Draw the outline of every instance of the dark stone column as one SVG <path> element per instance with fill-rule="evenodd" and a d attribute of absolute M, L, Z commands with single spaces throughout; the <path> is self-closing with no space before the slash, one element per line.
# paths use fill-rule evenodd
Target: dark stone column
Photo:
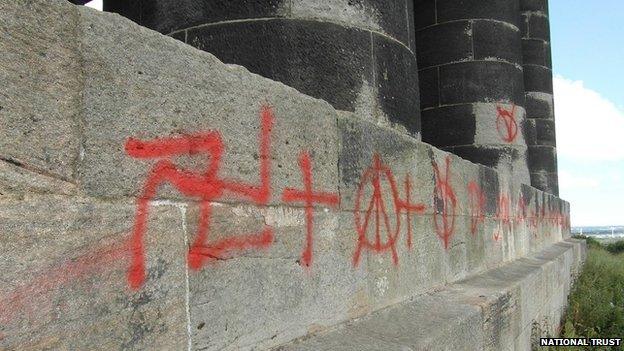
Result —
<path fill-rule="evenodd" d="M 527 149 L 523 128 L 525 116 L 521 40 L 519 14 L 519 0 L 415 0 L 416 49 L 420 83 L 422 122 L 422 140 L 472 161 L 493 167 L 510 169 L 518 180 L 529 183 L 529 175 L 526 155 Z"/>
<path fill-rule="evenodd" d="M 521 0 L 521 14 L 522 46 L 527 117 L 526 129 L 529 154 L 529 167 L 532 186 L 547 192 L 558 195 L 558 183 L 553 95 L 552 70 L 548 7 L 548 0 Z"/>
<path fill-rule="evenodd" d="M 326 100 L 338 109 L 357 112 L 364 118 L 369 118 L 376 122 L 390 125 L 420 138 L 420 118 L 418 84 L 414 37 L 413 0 L 150 0 L 131 1 L 123 0 L 106 0 L 104 10 L 120 13 L 140 24 L 176 38 L 213 54 L 226 63 L 240 64 L 253 72 L 289 85 L 308 95 Z"/>

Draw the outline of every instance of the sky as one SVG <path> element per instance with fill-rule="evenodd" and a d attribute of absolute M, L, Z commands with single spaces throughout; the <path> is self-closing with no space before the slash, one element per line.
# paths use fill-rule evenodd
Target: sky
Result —
<path fill-rule="evenodd" d="M 103 2 L 103 0 L 93 0 L 86 4 L 86 6 L 94 8 L 100 10 L 102 10 Z"/>
<path fill-rule="evenodd" d="M 624 225 L 624 24 L 624 0 L 585 1 L 573 0 L 550 0 L 551 38 L 553 59 L 555 110 L 560 190 L 560 196 L 571 203 L 571 220 L 573 226 L 612 225 Z"/>
<path fill-rule="evenodd" d="M 573 226 L 607 226 L 624 225 L 624 0 L 589 1 L 585 0 L 550 0 L 551 36 L 553 62 L 555 106 L 560 196 L 571 203 L 571 220 Z M 94 0 L 87 5 L 102 10 L 102 0 Z"/>

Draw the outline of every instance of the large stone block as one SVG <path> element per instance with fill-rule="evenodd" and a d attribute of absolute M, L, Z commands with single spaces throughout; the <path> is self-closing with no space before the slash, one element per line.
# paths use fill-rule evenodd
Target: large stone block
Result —
<path fill-rule="evenodd" d="M 535 65 L 524 65 L 524 85 L 527 92 L 537 92 L 549 94 L 553 93 L 552 71 L 547 67 Z"/>
<path fill-rule="evenodd" d="M 144 239 L 147 274 L 145 284 L 137 291 L 131 289 L 126 278 L 133 254 L 130 238 L 136 209 L 134 203 L 125 201 L 106 202 L 65 197 L 42 196 L 23 200 L 0 200 L 0 228 L 4 234 L 0 242 L 3 259 L 0 263 L 3 283 L 0 289 L 0 348 L 13 350 L 64 349 L 116 349 L 185 348 L 188 342 L 185 301 L 185 279 L 186 253 L 184 220 L 179 206 L 161 204 L 153 207 L 147 220 L 148 234 Z"/>
<path fill-rule="evenodd" d="M 352 27 L 362 28 L 382 33 L 402 43 L 409 48 L 409 37 L 408 4 L 413 4 L 413 0 L 398 0 L 394 1 L 376 0 L 349 1 L 341 0 L 293 0 L 291 6 L 291 17 L 296 18 L 322 20 L 320 21 L 338 23 Z"/>
<path fill-rule="evenodd" d="M 259 21 L 227 23 L 188 30 L 186 41 L 191 45 L 214 54 L 223 62 L 243 65 L 252 72 L 284 83 L 308 95 L 328 101 L 337 109 L 357 112 L 383 122 L 395 124 L 401 129 L 415 135 L 419 134 L 420 122 L 417 69 L 415 56 L 407 46 L 378 33 L 332 23 L 306 19 L 273 19 Z"/>
<path fill-rule="evenodd" d="M 119 0 L 104 0 L 104 11 L 118 13 L 144 26 L 165 34 L 191 27 L 222 21 L 248 19 L 283 17 L 291 12 L 290 1 L 282 0 L 237 1 L 225 0 L 210 1 L 176 0 L 127 1 Z"/>
<path fill-rule="evenodd" d="M 420 69 L 436 66 L 453 62 L 463 61 L 473 59 L 473 29 L 471 21 L 457 21 L 455 22 L 443 23 L 431 26 L 421 30 L 416 33 L 416 40 L 417 48 L 416 52 L 418 65 Z M 441 41 L 446 44 L 440 45 Z"/>
<path fill-rule="evenodd" d="M 80 131 L 82 124 L 82 105 L 81 88 L 84 79 L 81 64 L 79 46 L 75 39 L 78 16 L 76 8 L 67 2 L 50 6 L 42 1 L 0 1 L 0 102 L 0 162 L 18 166 L 35 177 L 48 178 L 74 183 L 80 144 Z"/>
<path fill-rule="evenodd" d="M 520 7 L 522 11 L 542 11 L 546 13 L 547 15 L 548 11 L 548 0 L 521 0 L 520 3 Z"/>
<path fill-rule="evenodd" d="M 437 23 L 436 14 L 436 5 L 435 1 L 423 0 L 415 0 L 414 3 L 415 25 L 415 29 L 418 30 L 423 28 Z"/>
<path fill-rule="evenodd" d="M 197 172 L 211 164 L 219 166 L 218 178 L 257 186 L 261 184 L 260 165 L 264 159 L 261 150 L 262 139 L 270 144 L 267 151 L 272 202 L 279 202 L 284 187 L 301 188 L 302 176 L 297 160 L 301 152 L 309 150 L 315 187 L 331 192 L 337 189 L 337 175 L 336 113 L 327 103 L 301 95 L 293 89 L 252 74 L 239 66 L 227 66 L 208 54 L 138 26 L 123 18 L 110 14 L 95 14 L 84 8 L 81 28 L 84 33 L 81 45 L 88 78 L 84 87 L 85 107 L 84 154 L 80 169 L 82 183 L 87 194 L 95 196 L 134 196 L 139 195 L 158 157 L 143 159 L 131 158 L 123 148 L 129 137 L 143 140 L 172 137 L 178 139 L 212 131 L 219 134 L 223 153 L 219 163 L 210 152 L 170 158 L 183 169 Z M 269 106 L 274 116 L 274 123 L 263 130 L 261 117 L 264 105 Z M 232 201 L 252 201 L 247 197 L 237 193 L 227 198 Z M 170 189 L 160 193 L 164 197 L 181 196 Z M 228 196 L 212 196 L 210 200 L 221 201 Z"/>
<path fill-rule="evenodd" d="M 551 54 L 550 43 L 539 39 L 522 39 L 522 60 L 524 64 L 541 65 L 539 66 L 551 67 Z"/>
<path fill-rule="evenodd" d="M 439 106 L 439 67 L 434 67 L 418 71 L 419 80 L 420 100 L 422 112 L 420 112 L 424 115 L 426 111 L 424 110 L 426 109 Z M 424 117 L 421 116 L 421 119 L 423 119 L 422 123 L 424 123 Z M 426 133 L 423 133 L 423 137 L 424 137 Z"/>
<path fill-rule="evenodd" d="M 397 130 L 406 130 L 409 134 L 419 138 L 421 129 L 420 101 L 419 96 L 418 72 L 414 54 L 405 47 L 381 35 L 372 35 L 372 50 L 375 63 L 375 82 L 378 94 L 374 98 L 378 100 L 380 113 L 384 115 L 376 119 L 383 122 L 389 121 Z"/>
<path fill-rule="evenodd" d="M 303 209 L 295 209 L 283 207 L 257 208 L 249 206 L 214 205 L 212 209 L 210 232 L 204 245 L 219 245 L 218 242 L 262 231 L 267 226 L 273 229 L 274 238 L 267 247 L 233 251 L 226 255 L 209 261 L 198 271 L 191 271 L 189 275 L 191 330 L 194 348 L 211 350 L 224 349 L 246 349 L 252 346 L 265 348 L 274 346 L 315 331 L 322 330 L 371 310 L 366 284 L 366 264 L 355 269 L 351 263 L 357 237 L 349 221 L 340 214 L 318 211 L 313 218 L 313 232 L 310 238 L 312 261 L 308 267 L 302 259 L 302 252 L 306 246 L 306 217 Z M 188 212 L 188 229 L 193 233 L 200 220 L 197 206 L 192 206 Z"/>
<path fill-rule="evenodd" d="M 475 20 L 473 26 L 474 60 L 498 60 L 518 64 L 522 64 L 522 58 L 520 33 L 518 28 L 507 23 L 497 21 L 481 20 Z"/>
<path fill-rule="evenodd" d="M 321 1 L 301 0 L 290 1 L 276 0 L 248 1 L 249 0 L 200 2 L 188 0 L 179 1 L 167 0 L 151 0 L 138 3 L 114 0 L 104 0 L 104 10 L 118 13 L 142 25 L 165 34 L 203 25 L 208 25 L 221 22 L 275 18 L 290 18 L 328 22 L 379 32 L 391 37 L 410 47 L 408 12 L 414 0 L 402 0 L 389 2 L 378 0 L 369 0 L 354 2 L 342 0 Z"/>
<path fill-rule="evenodd" d="M 435 0 L 436 7 L 436 11 L 438 22 L 444 22 L 463 19 L 491 19 L 509 23 L 517 26 L 518 20 L 519 4 L 517 0 L 466 0 L 462 1 L 450 0 Z M 434 0 L 429 0 L 429 2 L 434 2 Z"/>
<path fill-rule="evenodd" d="M 524 91 L 522 70 L 514 65 L 500 62 L 464 62 L 440 67 L 440 104 L 452 104 L 499 101 L 524 106 Z"/>
<path fill-rule="evenodd" d="M 553 146 L 538 145 L 529 147 L 529 167 L 532 172 L 540 171 L 544 171 L 548 173 L 557 173 L 557 165 L 556 148 Z"/>
<path fill-rule="evenodd" d="M 422 111 L 422 125 L 423 141 L 437 147 L 441 147 L 457 145 L 467 145 L 474 144 L 475 140 L 477 122 L 473 114 L 473 106 L 470 104 L 461 104 L 441 107 Z"/>
<path fill-rule="evenodd" d="M 377 157 L 384 170 L 382 176 L 381 196 L 386 204 L 393 204 L 397 198 L 405 199 L 406 194 L 405 180 L 409 177 L 411 184 L 411 195 L 413 203 L 424 203 L 430 212 L 431 196 L 433 189 L 433 173 L 431 165 L 431 149 L 413 138 L 400 134 L 393 130 L 362 121 L 351 114 L 341 114 L 338 123 L 340 134 L 340 145 L 339 160 L 341 208 L 352 212 L 359 203 L 360 210 L 365 210 L 373 190 L 372 182 L 377 171 L 373 171 Z M 394 191 L 391 182 L 397 186 Z"/>
<path fill-rule="evenodd" d="M 535 118 L 550 119 L 554 119 L 554 108 L 553 95 L 549 93 L 531 92 L 526 92 L 526 104 L 527 118 Z"/>
<path fill-rule="evenodd" d="M 460 146 L 446 147 L 443 149 L 462 158 L 470 160 L 473 162 L 497 169 L 500 172 L 504 174 L 512 174 L 521 182 L 529 183 L 529 169 L 527 165 L 527 147 L 515 145 L 503 146 L 497 145 L 493 146 L 483 145 L 469 145 L 467 146 Z"/>
<path fill-rule="evenodd" d="M 336 109 L 355 111 L 358 97 L 365 89 L 364 84 L 373 84 L 373 62 L 371 54 L 371 37 L 369 32 L 354 28 L 307 20 L 275 19 L 258 21 L 228 23 L 188 30 L 187 43 L 211 53 L 224 62 L 242 65 L 252 72 L 284 83 L 304 93 L 330 102 Z"/>
<path fill-rule="evenodd" d="M 526 26 L 526 31 L 523 31 L 523 37 L 534 39 L 540 39 L 546 41 L 550 41 L 550 37 L 549 18 L 544 13 L 536 12 L 526 12 L 521 14 L 521 19 L 525 22 Z"/>

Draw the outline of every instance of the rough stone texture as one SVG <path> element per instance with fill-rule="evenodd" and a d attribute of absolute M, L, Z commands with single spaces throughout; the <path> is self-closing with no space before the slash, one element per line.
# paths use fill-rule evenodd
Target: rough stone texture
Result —
<path fill-rule="evenodd" d="M 125 196 L 139 194 L 142 184 L 155 161 L 134 159 L 126 156 L 123 150 L 124 141 L 130 136 L 145 139 L 213 130 L 221 133 L 224 149 L 220 174 L 225 177 L 254 184 L 259 183 L 259 162 L 260 108 L 263 103 L 273 106 L 276 120 L 271 135 L 271 170 L 273 188 L 297 187 L 302 177 L 296 160 L 300 151 L 309 150 L 314 161 L 316 186 L 327 191 L 336 190 L 335 176 L 332 167 L 336 165 L 336 112 L 326 103 L 299 94 L 293 89 L 251 74 L 239 66 L 226 66 L 212 57 L 174 40 L 163 40 L 163 36 L 143 28 L 122 22 L 127 27 L 136 28 L 142 35 L 128 36 L 129 28 L 125 31 L 116 31 L 120 36 L 102 36 L 98 33 L 113 31 L 119 19 L 110 14 L 89 17 L 82 24 L 85 31 L 83 46 L 87 79 L 85 85 L 85 153 L 80 169 L 85 190 L 89 195 L 104 196 Z M 206 166 L 206 156 L 200 155 L 185 164 L 196 170 Z M 122 75 L 126 79 L 110 80 L 111 75 Z M 175 196 L 169 192 L 162 195 L 163 199 Z"/>
<path fill-rule="evenodd" d="M 75 182 L 75 169 L 80 147 L 80 137 L 81 89 L 82 75 L 76 43 L 73 39 L 76 35 L 77 11 L 75 7 L 50 7 L 41 2 L 13 1 L 1 1 L 0 6 L 3 20 L 0 24 L 0 116 L 0 163 L 15 165 L 36 176 L 58 178 L 68 182 Z M 23 23 L 33 23 L 27 28 L 23 28 Z M 47 25 L 34 25 L 38 22 Z M 29 50 L 22 49 L 29 46 Z"/>
<path fill-rule="evenodd" d="M 564 301 L 545 295 L 544 304 L 529 306 L 531 312 L 519 319 L 507 301 L 523 301 L 512 289 L 507 300 L 492 294 L 490 316 L 509 315 L 510 323 L 483 325 L 482 309 L 445 296 L 418 297 L 480 273 L 486 273 L 546 249 L 557 253 L 558 243 L 569 236 L 569 203 L 523 184 L 513 169 L 483 167 L 435 148 L 393 128 L 377 124 L 370 114 L 335 111 L 328 103 L 302 94 L 294 89 L 217 60 L 214 56 L 139 26 L 119 16 L 76 7 L 63 1 L 5 1 L 1 1 L 0 24 L 21 20 L 0 44 L 21 57 L 35 57 L 40 44 L 64 41 L 73 45 L 54 61 L 77 69 L 67 96 L 73 96 L 78 110 L 59 97 L 40 101 L 46 106 L 28 104 L 29 94 L 12 96 L 11 104 L 20 108 L 6 111 L 1 122 L 16 121 L 39 110 L 53 111 L 74 132 L 30 141 L 33 156 L 46 145 L 62 145 L 64 139 L 78 146 L 70 167 L 47 173 L 11 161 L 0 163 L 0 250 L 5 254 L 0 262 L 0 349 L 176 349 L 237 350 L 266 349 L 330 329 L 387 307 L 383 319 L 369 323 L 371 333 L 344 332 L 367 341 L 363 349 L 392 349 L 416 342 L 434 349 L 446 335 L 449 347 L 469 348 L 465 338 L 493 346 L 511 340 L 527 346 L 529 321 L 546 314 L 553 321 Z M 191 136 L 200 131 L 219 132 L 224 148 L 217 176 L 224 181 L 238 181 L 258 186 L 260 179 L 260 112 L 263 105 L 271 105 L 276 123 L 266 135 L 270 140 L 270 195 L 265 202 L 230 192 L 209 195 L 211 213 L 207 237 L 203 247 L 210 262 L 197 270 L 187 265 L 188 249 L 198 237 L 203 218 L 196 185 L 186 188 L 186 195 L 170 184 L 159 187 L 148 205 L 145 240 L 147 280 L 134 291 L 126 279 L 133 255 L 141 252 L 130 242 L 139 212 L 136 203 L 157 160 L 128 157 L 123 146 L 129 138 L 146 139 Z M 283 197 L 285 188 L 304 189 L 304 178 L 297 158 L 309 150 L 312 189 L 340 196 L 337 206 L 315 203 L 312 209 Z M 216 160 L 195 152 L 170 159 L 182 169 L 197 173 Z M 564 259 L 558 269 L 549 270 L 548 292 L 556 290 L 575 259 Z M 260 249 L 244 238 L 268 226 L 274 229 L 274 237 Z M 70 80 L 32 69 L 32 79 L 57 86 Z M 378 44 L 389 62 L 402 57 L 382 42 Z M 302 264 L 310 227 L 311 266 Z M 72 18 L 72 32 L 54 26 L 63 17 Z M 484 104 L 470 113 L 491 114 L 494 105 Z M 9 89 L 20 87 L 20 76 L 7 76 Z M 219 255 L 208 251 L 243 242 Z M 478 115 L 475 130 L 492 121 Z M 397 97 L 392 89 L 383 93 L 388 102 Z M 193 152 L 200 147 L 198 138 L 190 138 Z M 409 310 L 394 305 L 411 300 Z M 412 327 L 424 323 L 436 332 Z M 23 70 L 31 64 L 37 67 L 41 62 L 25 61 Z M 375 248 L 378 227 L 381 248 Z M 450 318 L 449 330 L 439 326 Z M 471 183 L 478 186 L 479 194 L 472 193 Z M 439 308 L 439 314 L 431 314 L 431 305 Z M 44 26 L 45 36 L 33 35 Z M 338 342 L 327 338 L 327 348 Z M 401 315 L 393 319 L 390 308 Z M 6 19 L 19 11 L 23 16 Z M 489 282 L 483 289 L 496 289 Z"/>
<path fill-rule="evenodd" d="M 263 0 L 259 1 L 239 0 L 216 1 L 170 0 L 144 0 L 131 2 L 115 0 L 104 0 L 104 10 L 121 14 L 140 24 L 165 34 L 207 24 L 235 20 L 277 18 L 283 17 L 327 22 L 379 32 L 401 42 L 406 46 L 410 46 L 410 18 L 413 0 L 401 0 L 389 2 L 381 0 L 348 1 L 344 0 Z"/>
<path fill-rule="evenodd" d="M 445 0 L 423 0 L 415 2 L 416 20 L 416 42 L 420 81 L 422 124 L 422 140 L 454 153 L 471 161 L 494 167 L 504 172 L 511 170 L 518 172 L 513 176 L 527 183 L 531 180 L 527 164 L 525 132 L 522 126 L 524 119 L 525 92 L 522 65 L 521 31 L 518 20 L 519 0 L 457 1 Z M 501 116 L 497 109 L 502 106 L 509 111 L 519 110 L 511 116 Z M 500 137 L 502 127 L 511 130 L 508 137 Z"/>
<path fill-rule="evenodd" d="M 529 350 L 533 323 L 543 324 L 547 330 L 556 330 L 559 326 L 563 311 L 558 307 L 565 303 L 575 276 L 584 261 L 585 244 L 577 241 L 565 241 L 529 257 L 451 285 L 439 292 L 421 296 L 368 316 L 331 332 L 283 346 L 276 350 L 372 350 L 379 347 L 390 350 Z M 535 301 L 545 301 L 541 305 Z"/>
<path fill-rule="evenodd" d="M 336 109 L 358 112 L 361 116 L 370 116 L 380 124 L 391 125 L 400 131 L 420 137 L 420 121 L 418 80 L 412 19 L 413 0 L 382 1 L 378 0 L 349 1 L 345 0 L 296 0 L 286 1 L 276 0 L 256 2 L 244 0 L 208 2 L 199 2 L 160 0 L 142 0 L 139 5 L 128 5 L 126 1 L 108 0 L 104 9 L 117 12 L 143 25 L 174 37 L 200 49 L 211 53 L 224 62 L 241 65 L 253 72 L 295 88 L 305 94 L 328 101 Z"/>
<path fill-rule="evenodd" d="M 3 235 L 0 245 L 3 256 L 0 266 L 2 273 L 0 324 L 0 348 L 11 350 L 70 349 L 91 349 L 95 347 L 109 349 L 151 349 L 156 348 L 183 349 L 187 344 L 184 271 L 185 234 L 179 209 L 174 206 L 159 206 L 153 210 L 149 223 L 150 232 L 146 240 L 148 281 L 141 291 L 131 291 L 126 284 L 125 276 L 131 253 L 128 241 L 135 209 L 133 201 L 104 201 L 71 197 L 40 196 L 26 200 L 0 200 L 0 217 Z"/>
<path fill-rule="evenodd" d="M 531 176 L 531 183 L 535 188 L 558 195 L 558 188 L 556 152 L 554 158 L 550 154 L 551 146 L 556 147 L 555 134 L 555 126 L 553 101 L 552 65 L 548 9 L 548 2 L 544 0 L 521 0 L 521 7 L 522 50 L 524 74 L 524 81 L 526 93 L 527 120 L 532 122 L 529 127 L 534 135 L 528 143 L 529 147 L 529 165 Z M 548 165 L 544 163 L 547 158 Z"/>

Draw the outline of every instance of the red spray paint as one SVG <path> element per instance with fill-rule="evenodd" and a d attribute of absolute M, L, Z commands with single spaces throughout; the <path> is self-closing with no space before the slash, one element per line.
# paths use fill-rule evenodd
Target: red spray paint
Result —
<path fill-rule="evenodd" d="M 405 201 L 399 200 L 399 207 L 406 212 L 407 228 L 407 245 L 408 249 L 412 249 L 412 245 L 413 233 L 411 223 L 411 217 L 413 213 L 422 214 L 425 210 L 425 205 L 421 203 L 415 204 L 411 202 L 411 185 L 410 176 L 409 172 L 406 176 L 404 184 L 405 184 L 406 199 Z"/>
<path fill-rule="evenodd" d="M 32 280 L 16 288 L 7 295 L 0 298 L 0 325 L 6 325 L 12 322 L 15 318 L 26 319 L 31 323 L 35 323 L 53 312 L 55 308 L 52 303 L 55 294 L 60 294 L 59 289 L 75 283 L 80 280 L 84 280 L 93 275 L 102 272 L 112 271 L 118 265 L 124 265 L 130 257 L 130 246 L 128 241 L 124 241 L 95 247 L 86 252 L 60 263 L 39 271 Z"/>
<path fill-rule="evenodd" d="M 373 155 L 373 165 L 366 170 L 362 177 L 357 191 L 354 212 L 354 218 L 356 230 L 358 234 L 358 245 L 354 254 L 353 261 L 353 265 L 357 267 L 359 263 L 362 249 L 368 249 L 374 252 L 379 253 L 390 251 L 392 256 L 393 264 L 398 265 L 398 257 L 396 249 L 396 243 L 400 229 L 400 221 L 401 201 L 399 200 L 397 186 L 392 172 L 387 166 L 383 164 L 379 154 Z M 391 228 L 390 222 L 382 195 L 382 187 L 380 182 L 384 176 L 390 185 L 392 198 L 394 203 L 396 228 Z M 365 211 L 364 219 L 361 218 L 361 205 L 364 188 L 369 182 L 373 185 L 373 193 Z M 366 235 L 373 213 L 375 225 L 374 232 L 375 233 L 374 242 L 371 242 Z M 382 220 L 386 234 L 386 241 L 382 243 L 381 232 Z"/>
<path fill-rule="evenodd" d="M 478 226 L 484 222 L 485 218 L 485 209 L 486 197 L 484 193 L 479 186 L 475 181 L 471 181 L 468 185 L 468 191 L 469 201 L 471 212 L 471 233 L 474 237 L 478 230 Z"/>
<path fill-rule="evenodd" d="M 454 234 L 455 220 L 455 213 L 457 202 L 456 196 L 450 182 L 451 175 L 450 166 L 450 155 L 445 158 L 446 168 L 444 173 L 441 172 L 436 162 L 432 161 L 435 179 L 435 185 L 434 200 L 442 202 L 442 209 L 440 214 L 436 207 L 434 214 L 434 223 L 436 232 L 439 238 L 443 241 L 445 249 L 448 249 L 452 235 Z"/>
<path fill-rule="evenodd" d="M 505 229 L 511 230 L 511 221 L 510 200 L 508 194 L 500 194 L 498 202 L 498 207 L 497 212 L 495 218 L 499 221 L 498 226 L 494 233 L 494 240 L 499 241 Z"/>
<path fill-rule="evenodd" d="M 518 126 L 515 115 L 516 109 L 516 105 L 513 105 L 511 111 L 507 110 L 501 106 L 496 107 L 497 111 L 497 115 L 496 124 L 498 133 L 502 140 L 508 143 L 513 143 L 517 136 L 518 132 Z"/>
<path fill-rule="evenodd" d="M 224 259 L 229 252 L 254 248 L 267 248 L 273 241 L 273 228 L 267 227 L 259 233 L 227 238 L 211 244 L 207 244 L 209 233 L 211 214 L 211 202 L 219 199 L 227 192 L 247 199 L 257 205 L 267 205 L 271 197 L 270 180 L 270 156 L 271 132 L 274 121 L 274 115 L 270 106 L 262 106 L 261 111 L 261 130 L 259 139 L 260 177 L 260 184 L 256 185 L 223 179 L 218 175 L 224 148 L 221 136 L 218 132 L 213 131 L 169 138 L 158 138 L 146 141 L 129 138 L 124 148 L 129 156 L 141 159 L 165 158 L 156 163 L 150 173 L 138 202 L 135 222 L 132 237 L 133 258 L 128 274 L 128 281 L 132 289 L 138 289 L 145 282 L 145 263 L 144 238 L 150 202 L 155 196 L 160 185 L 167 181 L 186 196 L 199 198 L 201 200 L 199 224 L 196 238 L 188 253 L 189 266 L 196 270 L 201 268 L 205 261 Z M 197 173 L 179 169 L 169 158 L 177 156 L 203 154 L 208 157 L 208 164 L 204 173 Z"/>
<path fill-rule="evenodd" d="M 283 201 L 288 202 L 295 202 L 299 201 L 303 202 L 305 206 L 306 226 L 306 244 L 301 256 L 301 264 L 306 267 L 311 266 L 313 257 L 313 207 L 315 203 L 324 204 L 335 208 L 339 203 L 339 197 L 335 194 L 324 192 L 313 192 L 312 187 L 313 182 L 312 177 L 312 167 L 310 157 L 307 152 L 303 152 L 299 157 L 299 165 L 301 169 L 303 178 L 304 190 L 302 191 L 290 188 L 285 189 L 282 196 Z"/>
<path fill-rule="evenodd" d="M 527 209 L 526 202 L 523 195 L 521 194 L 520 194 L 517 205 L 515 218 L 518 223 L 521 223 L 525 221 L 527 217 Z"/>

